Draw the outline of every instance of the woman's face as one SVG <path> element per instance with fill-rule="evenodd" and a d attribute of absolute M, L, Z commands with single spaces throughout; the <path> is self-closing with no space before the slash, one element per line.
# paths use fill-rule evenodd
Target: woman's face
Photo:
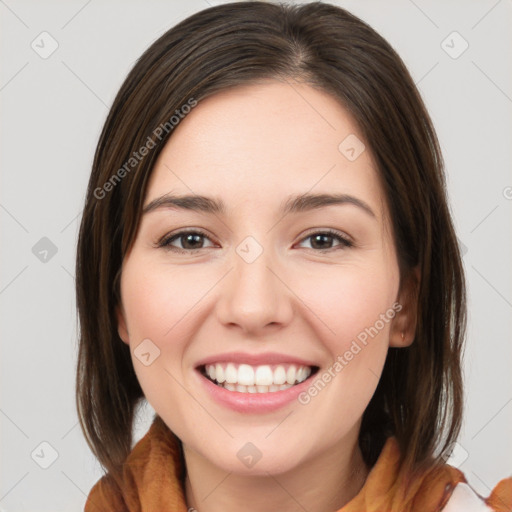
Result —
<path fill-rule="evenodd" d="M 134 245 L 124 260 L 121 283 L 122 306 L 118 313 L 120 337 L 130 346 L 134 368 L 147 400 L 188 449 L 226 471 L 256 474 L 284 472 L 328 453 L 340 453 L 357 440 L 361 417 L 377 386 L 389 346 L 406 345 L 410 336 L 399 292 L 399 271 L 384 196 L 370 152 L 349 113 L 333 97 L 303 84 L 269 81 L 218 93 L 200 102 L 179 124 L 160 155 L 151 176 L 144 203 L 145 209 Z M 171 201 L 180 196 L 191 196 L 179 206 Z"/>

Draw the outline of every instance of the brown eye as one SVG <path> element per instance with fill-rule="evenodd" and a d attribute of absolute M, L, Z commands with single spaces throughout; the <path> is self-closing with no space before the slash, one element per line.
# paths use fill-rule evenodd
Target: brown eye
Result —
<path fill-rule="evenodd" d="M 172 251 L 183 253 L 192 252 L 203 248 L 204 239 L 209 239 L 202 231 L 182 231 L 169 236 L 164 237 L 158 244 L 158 246 Z M 177 247 L 171 244 L 178 240 L 182 247 Z"/>
<path fill-rule="evenodd" d="M 320 252 L 324 252 L 352 247 L 354 244 L 339 232 L 332 230 L 327 230 L 325 231 L 319 231 L 309 235 L 301 240 L 303 241 L 311 239 L 311 248 Z M 339 245 L 332 247 L 333 240 L 339 240 Z"/>

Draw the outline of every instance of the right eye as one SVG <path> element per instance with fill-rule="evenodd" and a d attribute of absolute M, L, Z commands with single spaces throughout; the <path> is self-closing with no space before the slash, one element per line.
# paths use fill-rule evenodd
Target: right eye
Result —
<path fill-rule="evenodd" d="M 197 247 L 197 245 L 201 245 L 201 239 L 205 238 L 209 240 L 206 234 L 199 230 L 184 230 L 163 237 L 158 243 L 158 247 L 164 248 L 164 249 L 180 253 L 192 253 L 205 247 Z M 177 240 L 183 247 L 177 247 L 172 244 Z"/>

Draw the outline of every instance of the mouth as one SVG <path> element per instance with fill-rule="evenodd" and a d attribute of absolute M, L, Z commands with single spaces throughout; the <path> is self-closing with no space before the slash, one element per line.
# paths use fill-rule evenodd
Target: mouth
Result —
<path fill-rule="evenodd" d="M 198 370 L 204 377 L 217 386 L 227 390 L 242 393 L 264 394 L 282 391 L 293 387 L 313 377 L 318 371 L 320 367 L 295 364 L 273 364 L 261 365 L 241 364 L 229 362 L 218 362 L 214 364 L 199 365 Z"/>

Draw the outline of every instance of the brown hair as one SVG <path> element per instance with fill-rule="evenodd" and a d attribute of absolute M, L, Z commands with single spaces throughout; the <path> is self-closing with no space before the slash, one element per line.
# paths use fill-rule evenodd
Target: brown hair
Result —
<path fill-rule="evenodd" d="M 76 291 L 80 325 L 79 348 L 76 380 L 78 417 L 87 442 L 104 468 L 117 480 L 122 465 L 131 449 L 133 420 L 143 394 L 133 368 L 128 346 L 119 339 L 115 309 L 120 300 L 119 280 L 122 263 L 135 238 L 148 179 L 158 155 L 172 133 L 168 121 L 184 106 L 226 89 L 268 78 L 296 78 L 331 94 L 352 114 L 371 150 L 379 172 L 390 213 L 402 280 L 415 265 L 420 268 L 416 334 L 410 348 L 390 348 L 378 387 L 363 416 L 359 441 L 365 462 L 373 466 L 388 435 L 396 435 L 406 468 L 430 468 L 441 462 L 460 431 L 463 406 L 461 360 L 466 324 L 466 294 L 461 257 L 447 201 L 443 161 L 434 128 L 421 98 L 403 62 L 389 44 L 368 25 L 342 8 L 319 2 L 300 5 L 283 5 L 253 1 L 223 4 L 196 13 L 166 32 L 144 52 L 128 75 L 116 97 L 102 131 L 95 154 L 78 241 L 76 271 Z M 131 168 L 125 165 L 139 148 L 151 142 L 153 148 Z M 158 126 L 168 126 L 165 136 L 156 136 Z"/>

